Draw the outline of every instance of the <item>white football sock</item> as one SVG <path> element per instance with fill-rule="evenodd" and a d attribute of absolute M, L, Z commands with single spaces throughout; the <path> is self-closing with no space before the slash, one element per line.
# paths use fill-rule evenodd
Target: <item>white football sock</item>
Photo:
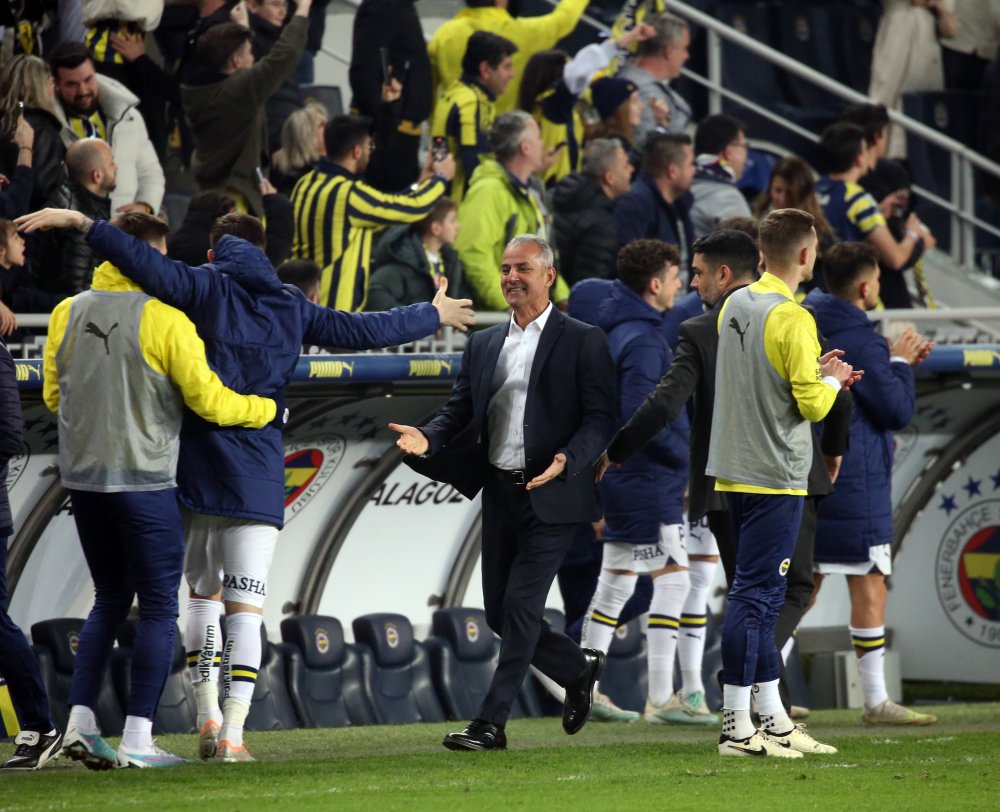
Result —
<path fill-rule="evenodd" d="M 91 733 L 99 729 L 94 712 L 89 706 L 72 705 L 67 725 L 69 727 L 76 727 L 85 732 Z"/>
<path fill-rule="evenodd" d="M 589 608 L 584 618 L 581 633 L 581 647 L 597 649 L 606 653 L 618 624 L 618 619 L 622 609 L 634 591 L 638 576 L 634 574 L 615 574 L 603 569 L 599 576 L 596 589 Z"/>
<path fill-rule="evenodd" d="M 657 707 L 663 706 L 673 694 L 673 674 L 679 624 L 680 612 L 688 592 L 690 582 L 687 569 L 663 574 L 654 579 L 647 629 L 649 682 L 648 697 L 651 704 Z"/>
<path fill-rule="evenodd" d="M 230 696 L 224 701 L 223 710 L 223 722 L 219 736 L 219 741 L 227 741 L 236 748 L 243 744 L 243 733 L 245 721 L 251 706 L 249 701 Z"/>
<path fill-rule="evenodd" d="M 220 617 L 223 611 L 223 604 L 219 601 L 191 598 L 188 603 L 188 610 L 185 631 L 185 639 L 187 650 L 188 673 L 193 686 L 203 682 L 218 683 L 222 651 L 222 637 L 220 625 Z"/>
<path fill-rule="evenodd" d="M 240 612 L 225 616 L 227 638 L 223 658 L 223 675 L 225 683 L 225 698 L 238 698 L 249 704 L 252 697 L 262 656 L 261 625 L 263 616 L 254 612 Z"/>
<path fill-rule="evenodd" d="M 865 705 L 871 709 L 888 699 L 885 679 L 884 666 L 885 644 L 885 627 L 859 628 L 849 627 L 855 651 L 862 654 L 857 661 Z"/>
<path fill-rule="evenodd" d="M 723 720 L 723 734 L 734 739 L 747 739 L 757 731 L 750 718 L 750 706 L 751 686 L 735 686 L 727 684 L 723 686 L 724 699 Z"/>
<path fill-rule="evenodd" d="M 677 654 L 682 676 L 682 693 L 686 696 L 694 692 L 704 693 L 702 670 L 707 620 L 707 605 L 710 588 L 719 562 L 691 560 L 689 564 L 690 588 L 682 609 L 677 649 Z"/>
<path fill-rule="evenodd" d="M 794 727 L 784 708 L 778 687 L 779 681 L 775 679 L 770 681 L 758 683 L 753 686 L 758 713 L 760 717 L 762 727 L 765 731 L 782 735 L 789 733 Z"/>
<path fill-rule="evenodd" d="M 130 715 L 126 717 L 121 745 L 126 751 L 133 752 L 149 751 L 153 747 L 152 734 L 152 719 Z"/>

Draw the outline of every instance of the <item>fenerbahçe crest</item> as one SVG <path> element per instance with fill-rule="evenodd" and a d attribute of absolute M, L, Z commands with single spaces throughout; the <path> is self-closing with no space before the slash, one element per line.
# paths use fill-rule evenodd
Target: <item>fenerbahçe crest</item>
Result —
<path fill-rule="evenodd" d="M 313 438 L 287 443 L 285 447 L 285 523 L 291 521 L 322 487 L 329 479 L 343 457 L 346 446 L 344 438 L 338 435 L 319 438 Z"/>
<path fill-rule="evenodd" d="M 947 529 L 940 544 L 935 561 L 935 577 L 939 599 L 950 621 L 964 636 L 976 643 L 987 647 L 1000 648 L 1000 500 L 987 500 L 975 503 L 957 514 Z"/>

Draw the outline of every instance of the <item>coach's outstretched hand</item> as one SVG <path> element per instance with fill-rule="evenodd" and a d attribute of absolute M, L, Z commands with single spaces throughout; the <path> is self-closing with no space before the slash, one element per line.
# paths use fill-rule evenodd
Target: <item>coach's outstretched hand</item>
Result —
<path fill-rule="evenodd" d="M 388 428 L 396 432 L 401 436 L 396 440 L 396 444 L 404 454 L 416 456 L 420 456 L 428 452 L 429 446 L 426 436 L 417 428 L 410 426 L 392 423 L 388 423 Z"/>
<path fill-rule="evenodd" d="M 451 326 L 465 333 L 469 325 L 475 324 L 475 312 L 471 309 L 472 299 L 452 299 L 446 295 L 448 281 L 446 277 L 442 277 L 440 286 L 432 302 L 439 312 L 440 326 Z"/>
<path fill-rule="evenodd" d="M 565 454 L 561 453 L 556 453 L 552 462 L 547 469 L 527 483 L 526 490 L 531 490 L 542 486 L 561 475 L 565 470 L 567 462 L 567 458 Z"/>
<path fill-rule="evenodd" d="M 16 218 L 14 222 L 19 231 L 25 233 L 30 233 L 40 230 L 47 230 L 57 228 L 79 228 L 87 219 L 83 214 L 77 211 L 66 209 L 46 208 Z"/>

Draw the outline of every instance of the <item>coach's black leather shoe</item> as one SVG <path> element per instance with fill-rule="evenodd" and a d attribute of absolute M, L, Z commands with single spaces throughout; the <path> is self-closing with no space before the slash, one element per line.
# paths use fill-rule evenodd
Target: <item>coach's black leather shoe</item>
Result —
<path fill-rule="evenodd" d="M 504 728 L 478 719 L 471 721 L 463 731 L 449 734 L 443 739 L 443 745 L 450 750 L 506 750 L 507 742 Z"/>
<path fill-rule="evenodd" d="M 588 719 L 592 705 L 594 688 L 605 666 L 606 656 L 604 652 L 595 649 L 583 648 L 582 652 L 586 660 L 586 665 L 581 675 L 571 684 L 566 687 L 566 694 L 563 711 L 563 728 L 567 734 L 572 735 L 578 732 Z"/>

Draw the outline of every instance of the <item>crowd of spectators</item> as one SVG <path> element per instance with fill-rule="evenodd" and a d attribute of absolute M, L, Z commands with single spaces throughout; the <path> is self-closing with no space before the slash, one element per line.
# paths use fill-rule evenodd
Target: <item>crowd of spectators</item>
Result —
<path fill-rule="evenodd" d="M 272 263 L 307 259 L 320 267 L 319 302 L 345 310 L 382 309 L 428 297 L 443 277 L 470 293 L 482 310 L 506 309 L 496 280 L 501 249 L 515 233 L 533 233 L 552 240 L 559 252 L 555 303 L 565 305 L 571 284 L 590 277 L 612 278 L 618 249 L 639 238 L 657 238 L 679 247 L 683 281 L 689 279 L 690 245 L 732 217 L 759 219 L 776 207 L 797 206 L 815 215 L 824 251 L 840 239 L 871 243 L 887 275 L 882 293 L 896 307 L 929 296 L 920 273 L 922 252 L 936 242 L 914 213 L 905 168 L 887 158 L 895 143 L 882 105 L 858 105 L 822 135 L 823 166 L 790 155 L 777 164 L 764 190 L 740 187 L 754 133 L 730 114 L 699 117 L 676 83 L 689 56 L 693 32 L 682 18 L 652 9 L 636 18 L 624 10 L 613 37 L 570 54 L 553 47 L 579 23 L 585 0 L 563 0 L 546 16 L 513 17 L 503 0 L 472 0 L 427 41 L 410 0 L 363 0 L 354 19 L 350 112 L 335 116 L 308 95 L 326 11 L 324 0 L 195 0 L 187 5 L 158 1 L 79 0 L 79 15 L 28 28 L 39 35 L 19 38 L 0 55 L 1 216 L 7 219 L 44 206 L 72 207 L 99 219 L 127 211 L 164 212 L 164 192 L 183 193 L 188 208 L 175 211 L 169 254 L 190 263 L 203 261 L 213 218 L 237 210 L 264 218 Z M 9 329 L 18 313 L 48 311 L 61 299 L 88 287 L 94 259 L 84 245 L 43 237 L 30 237 L 23 258 L 4 267 L 1 294 Z M 964 39 L 949 40 L 966 9 L 935 2 L 913 5 L 936 17 L 944 51 Z M 987 51 L 961 52 L 986 74 Z M 902 272 L 917 270 L 909 288 Z"/>

